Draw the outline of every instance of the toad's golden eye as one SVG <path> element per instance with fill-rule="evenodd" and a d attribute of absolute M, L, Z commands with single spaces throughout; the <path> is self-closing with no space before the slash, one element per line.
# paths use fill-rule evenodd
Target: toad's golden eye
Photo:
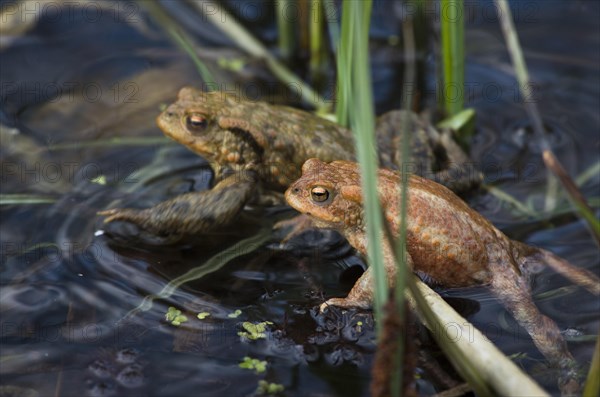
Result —
<path fill-rule="evenodd" d="M 187 129 L 192 132 L 201 132 L 205 130 L 208 125 L 208 121 L 206 117 L 201 114 L 197 113 L 193 113 L 186 115 L 185 122 Z"/>
<path fill-rule="evenodd" d="M 322 203 L 328 200 L 329 196 L 329 192 L 326 188 L 318 186 L 311 189 L 311 196 L 312 200 L 318 203 Z"/>

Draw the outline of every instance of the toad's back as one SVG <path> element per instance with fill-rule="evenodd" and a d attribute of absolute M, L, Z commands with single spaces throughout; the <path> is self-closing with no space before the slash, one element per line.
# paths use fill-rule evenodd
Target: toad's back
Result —
<path fill-rule="evenodd" d="M 414 270 L 430 281 L 450 287 L 458 287 L 490 283 L 491 275 L 489 265 L 492 251 L 496 246 L 499 252 L 506 253 L 507 240 L 497 233 L 490 223 L 447 189 L 426 179 L 416 176 L 411 176 L 409 182 L 410 191 L 408 209 L 408 223 L 407 249 L 413 260 Z M 395 210 L 385 209 L 389 220 L 395 227 L 397 232 L 399 227 L 398 214 L 400 177 L 394 173 L 390 173 L 389 178 L 397 179 L 390 184 L 383 182 L 383 186 L 398 186 L 392 194 L 397 198 L 389 197 L 382 200 L 390 206 L 396 206 Z M 505 261 L 510 259 L 503 255 Z"/>
<path fill-rule="evenodd" d="M 307 159 L 315 157 L 327 161 L 340 160 L 354 160 L 354 154 L 353 137 L 351 131 L 340 126 L 330 121 L 293 108 L 268 104 L 263 102 L 239 102 L 238 105 L 228 110 L 240 117 L 244 114 L 250 117 L 249 121 L 254 129 L 253 137 L 260 135 L 261 145 L 264 149 L 263 165 L 265 171 L 264 175 L 271 176 L 273 181 L 281 185 L 280 189 L 285 189 L 293 181 L 300 177 L 300 167 Z M 278 177 L 284 173 L 285 179 Z"/>

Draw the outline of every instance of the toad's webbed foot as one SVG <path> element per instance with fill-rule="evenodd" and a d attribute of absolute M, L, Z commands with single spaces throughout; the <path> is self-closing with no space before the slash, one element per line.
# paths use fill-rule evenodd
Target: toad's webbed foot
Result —
<path fill-rule="evenodd" d="M 240 180 L 234 176 L 230 176 L 219 183 L 211 190 L 199 192 L 190 192 L 158 204 L 150 208 L 145 209 L 117 208 L 99 212 L 98 215 L 107 216 L 103 223 L 122 221 L 133 223 L 145 231 L 158 236 L 178 236 L 182 237 L 205 233 L 230 224 L 253 196 L 255 192 L 255 182 Z"/>

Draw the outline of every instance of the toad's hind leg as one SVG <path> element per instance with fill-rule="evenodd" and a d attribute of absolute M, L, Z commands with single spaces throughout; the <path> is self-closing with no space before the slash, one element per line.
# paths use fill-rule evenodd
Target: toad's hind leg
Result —
<path fill-rule="evenodd" d="M 478 186 L 483 180 L 482 174 L 461 147 L 455 142 L 449 129 L 438 132 L 430 123 L 426 116 L 422 118 L 411 112 L 397 110 L 386 113 L 378 118 L 376 131 L 380 166 L 412 173 L 431 179 L 447 187 L 457 193 L 466 192 Z M 403 158 L 401 148 L 403 143 L 401 131 L 404 126 L 408 127 L 411 132 L 410 137 L 410 159 Z"/>
<path fill-rule="evenodd" d="M 456 142 L 453 138 L 451 130 L 448 129 L 437 132 L 433 127 L 429 126 L 428 131 L 429 137 L 442 147 L 447 157 L 447 164 L 440 170 L 434 173 L 431 179 L 449 188 L 455 192 L 465 192 L 480 185 L 483 180 L 483 175 L 477 168 L 475 164 L 470 158 Z"/>
<path fill-rule="evenodd" d="M 492 291 L 512 314 L 519 324 L 528 332 L 536 346 L 552 366 L 559 369 L 559 387 L 563 395 L 570 395 L 578 393 L 580 388 L 577 371 L 577 365 L 572 355 L 571 355 L 556 323 L 545 315 L 541 314 L 532 299 L 528 283 L 526 277 L 517 276 L 513 271 L 498 271 L 494 275 L 491 287 Z"/>
<path fill-rule="evenodd" d="M 240 180 L 238 175 L 233 175 L 220 182 L 212 189 L 207 191 L 187 193 L 145 209 L 119 208 L 99 212 L 98 214 L 107 217 L 103 222 L 123 221 L 133 223 L 145 231 L 158 236 L 171 236 L 173 241 L 183 237 L 208 232 L 231 223 L 255 193 L 256 183 L 249 181 Z"/>

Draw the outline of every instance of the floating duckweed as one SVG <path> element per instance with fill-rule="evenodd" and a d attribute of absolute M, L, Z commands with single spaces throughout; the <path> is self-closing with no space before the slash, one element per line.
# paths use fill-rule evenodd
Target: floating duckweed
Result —
<path fill-rule="evenodd" d="M 210 313 L 208 312 L 201 312 L 197 314 L 197 318 L 201 320 L 205 319 L 206 317 L 210 316 Z"/>
<path fill-rule="evenodd" d="M 242 311 L 239 309 L 236 310 L 232 313 L 228 314 L 228 317 L 231 318 L 235 318 L 240 317 L 238 316 L 242 314 Z"/>
<path fill-rule="evenodd" d="M 284 391 L 284 386 L 280 384 L 272 383 L 268 382 L 264 380 L 260 380 L 258 384 L 258 387 L 256 391 L 256 394 L 261 395 L 272 395 L 276 394 L 281 393 Z"/>
<path fill-rule="evenodd" d="M 216 61 L 221 68 L 229 70 L 236 72 L 240 72 L 246 65 L 246 61 L 244 59 L 240 58 L 229 59 L 225 58 L 220 58 Z"/>
<path fill-rule="evenodd" d="M 104 175 L 100 175 L 90 180 L 91 183 L 95 183 L 101 185 L 106 185 L 107 181 L 106 176 Z"/>
<path fill-rule="evenodd" d="M 238 336 L 251 340 L 263 339 L 266 338 L 266 333 L 265 333 L 267 326 L 273 324 L 273 323 L 269 321 L 257 323 L 246 322 L 242 323 L 242 327 L 246 330 L 238 332 Z"/>
<path fill-rule="evenodd" d="M 252 358 L 248 356 L 245 356 L 243 360 L 239 365 L 240 368 L 253 370 L 258 374 L 262 373 L 266 371 L 267 362 Z"/>
<path fill-rule="evenodd" d="M 169 307 L 167 312 L 165 315 L 165 319 L 170 322 L 174 320 L 175 319 L 177 315 L 181 314 L 181 311 L 173 307 Z"/>
<path fill-rule="evenodd" d="M 182 325 L 180 324 L 187 321 L 187 317 L 183 315 L 179 315 L 181 316 L 177 316 L 171 323 L 172 325 L 177 326 Z"/>
<path fill-rule="evenodd" d="M 363 323 L 362 321 L 358 321 L 356 324 L 356 330 L 359 332 L 363 331 L 362 330 Z"/>
<path fill-rule="evenodd" d="M 166 321 L 170 322 L 172 325 L 177 326 L 181 325 L 181 323 L 188 321 L 187 317 L 186 316 L 181 314 L 181 311 L 177 309 L 174 307 L 169 307 L 167 312 L 165 316 Z"/>

